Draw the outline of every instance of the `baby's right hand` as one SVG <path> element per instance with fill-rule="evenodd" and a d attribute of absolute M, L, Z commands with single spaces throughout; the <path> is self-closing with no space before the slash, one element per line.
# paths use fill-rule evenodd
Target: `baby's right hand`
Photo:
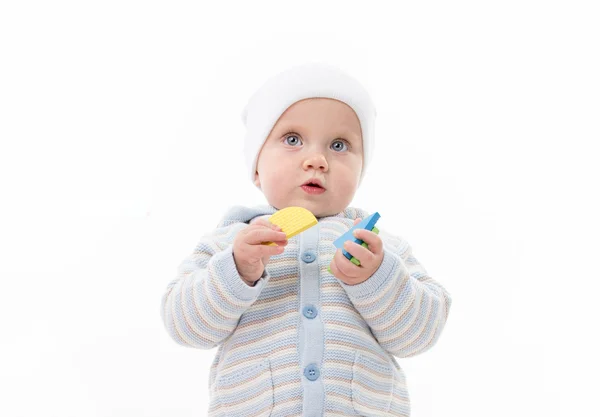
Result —
<path fill-rule="evenodd" d="M 285 233 L 281 231 L 280 227 L 275 225 L 264 219 L 258 219 L 238 233 L 233 242 L 233 254 L 235 263 L 239 274 L 244 281 L 250 286 L 254 286 L 254 284 L 262 275 L 266 266 L 269 262 L 270 256 L 282 253 L 288 242 Z M 278 246 L 263 245 L 262 242 L 273 242 Z"/>

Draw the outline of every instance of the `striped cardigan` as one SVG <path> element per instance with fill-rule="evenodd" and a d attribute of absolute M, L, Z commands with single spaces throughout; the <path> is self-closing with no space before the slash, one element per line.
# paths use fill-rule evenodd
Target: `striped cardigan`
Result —
<path fill-rule="evenodd" d="M 346 285 L 327 271 L 336 249 L 332 242 L 351 227 L 355 218 L 369 216 L 365 210 L 349 207 L 335 216 L 319 218 L 317 225 L 290 239 L 283 253 L 272 257 L 261 277 L 253 288 L 240 279 L 232 254 L 232 244 L 236 234 L 258 216 L 267 218 L 277 210 L 267 205 L 252 208 L 237 206 L 231 208 L 213 232 L 202 237 L 192 254 L 179 265 L 177 277 L 169 283 L 162 298 L 161 317 L 170 338 L 184 346 L 202 349 L 218 348 L 210 370 L 208 415 L 214 417 L 410 416 L 410 403 L 405 374 L 394 357 L 403 358 L 419 354 L 431 348 L 439 338 L 448 316 L 451 300 L 449 293 L 431 277 L 413 255 L 409 244 L 401 238 L 389 235 L 379 227 L 384 249 L 382 265 L 368 280 L 356 285 Z"/>

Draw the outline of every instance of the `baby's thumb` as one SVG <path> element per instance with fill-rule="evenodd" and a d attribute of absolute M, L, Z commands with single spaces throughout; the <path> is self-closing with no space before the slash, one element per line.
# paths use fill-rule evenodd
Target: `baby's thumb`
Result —
<path fill-rule="evenodd" d="M 268 227 L 274 230 L 280 231 L 282 230 L 281 227 L 272 223 L 268 220 L 263 218 L 259 218 L 253 222 L 255 223 L 253 224 L 257 224 Z"/>

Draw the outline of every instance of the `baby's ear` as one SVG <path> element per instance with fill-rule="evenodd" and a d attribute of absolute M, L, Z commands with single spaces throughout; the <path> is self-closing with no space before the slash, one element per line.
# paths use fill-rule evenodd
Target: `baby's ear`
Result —
<path fill-rule="evenodd" d="M 258 171 L 256 171 L 255 174 L 254 184 L 259 188 L 260 188 L 260 181 Z"/>

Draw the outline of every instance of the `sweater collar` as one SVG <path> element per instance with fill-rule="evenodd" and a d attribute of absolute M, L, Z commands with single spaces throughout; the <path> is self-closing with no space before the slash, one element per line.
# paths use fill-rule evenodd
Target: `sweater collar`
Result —
<path fill-rule="evenodd" d="M 278 209 L 271 205 L 268 204 L 264 205 L 259 205 L 251 207 L 237 205 L 230 207 L 220 221 L 218 227 L 225 227 L 237 222 L 248 223 L 256 217 L 267 215 L 271 215 L 278 211 Z M 335 215 L 317 218 L 320 221 L 327 218 L 347 218 L 353 220 L 357 218 L 366 218 L 370 214 L 366 211 L 358 208 L 348 207 L 341 212 Z"/>

